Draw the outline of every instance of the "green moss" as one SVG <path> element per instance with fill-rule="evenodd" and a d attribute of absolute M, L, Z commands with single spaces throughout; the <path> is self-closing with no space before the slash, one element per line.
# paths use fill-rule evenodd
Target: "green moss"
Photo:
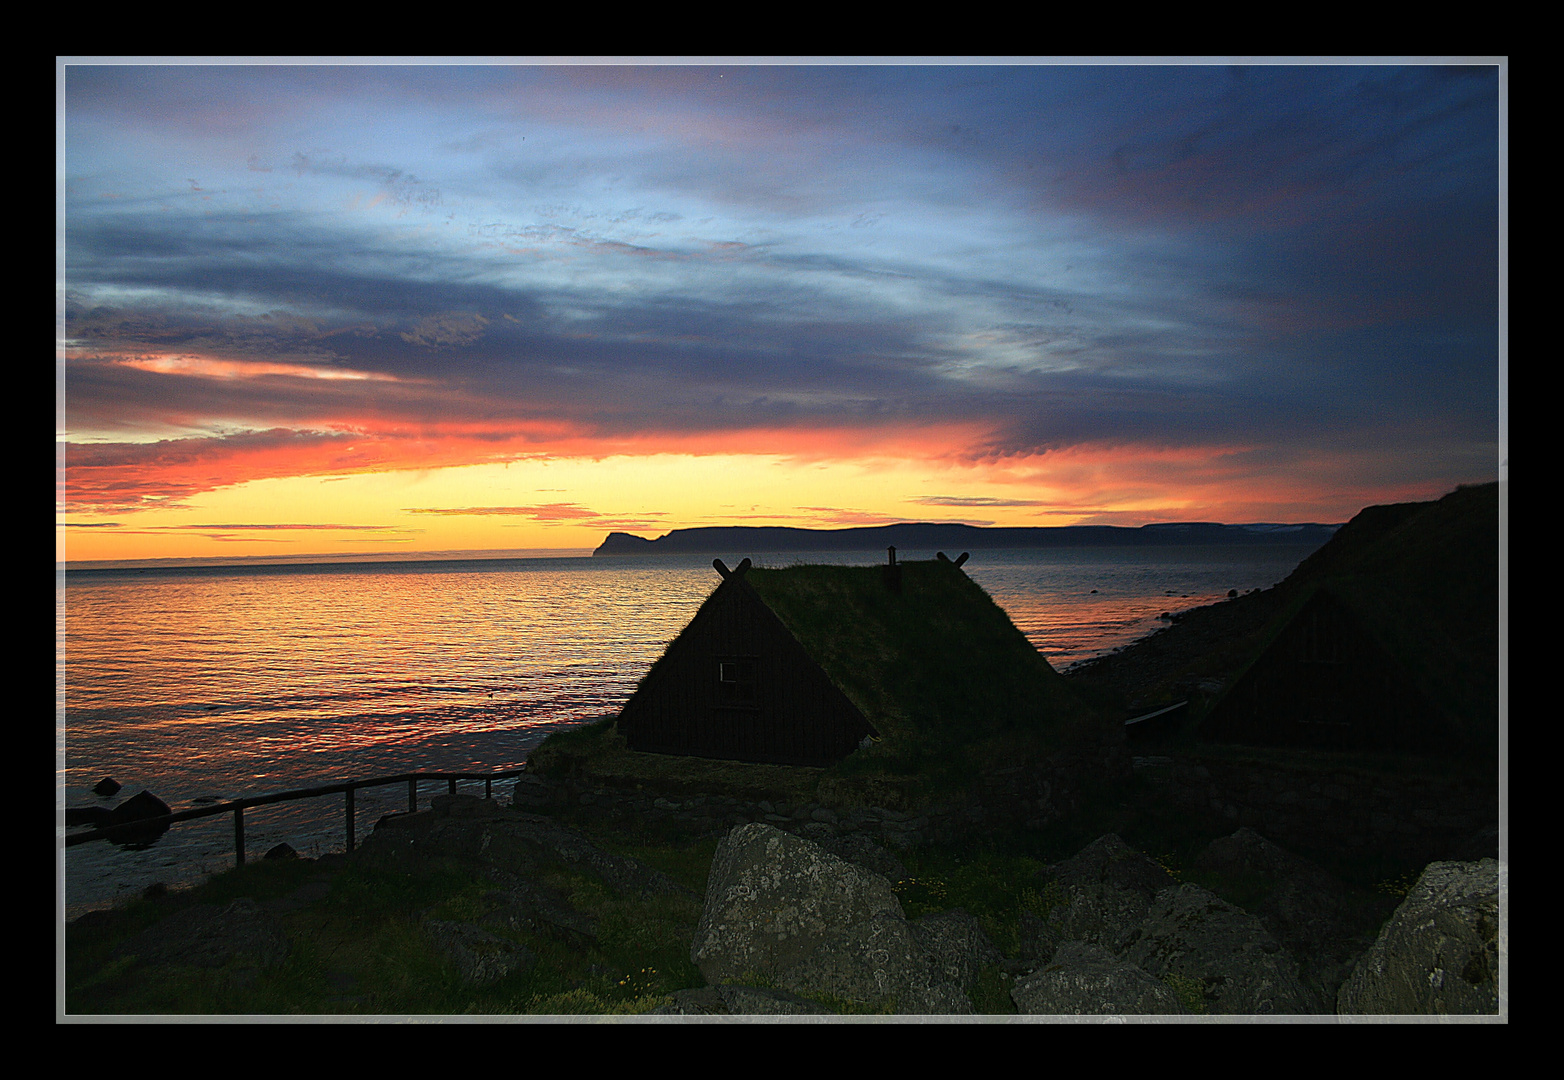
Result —
<path fill-rule="evenodd" d="M 951 751 L 1000 735 L 1020 735 L 1049 747 L 1060 745 L 1071 722 L 1086 719 L 1086 711 L 1072 691 L 980 586 L 951 564 L 933 561 L 901 563 L 901 591 L 886 589 L 881 567 L 808 566 L 751 570 L 746 580 L 882 735 L 873 755 L 883 772 L 925 775 L 951 760 Z"/>
<path fill-rule="evenodd" d="M 1027 886 L 1022 888 L 1018 897 L 1018 911 L 1046 920 L 1054 909 L 1065 902 L 1066 898 L 1057 881 L 1047 881 L 1040 890 Z"/>
<path fill-rule="evenodd" d="M 997 848 L 964 850 L 922 849 L 906 856 L 909 876 L 893 885 L 909 920 L 958 908 L 975 917 L 986 935 L 1005 956 L 1019 956 L 1020 936 L 1020 913 L 1028 902 L 1036 903 L 1035 881 L 1043 863 L 1027 854 Z"/>
<path fill-rule="evenodd" d="M 1172 990 L 1187 1013 L 1201 1015 L 1206 1014 L 1208 1010 L 1205 998 L 1204 985 L 1200 979 L 1170 972 L 1163 976 L 1161 981 Z"/>

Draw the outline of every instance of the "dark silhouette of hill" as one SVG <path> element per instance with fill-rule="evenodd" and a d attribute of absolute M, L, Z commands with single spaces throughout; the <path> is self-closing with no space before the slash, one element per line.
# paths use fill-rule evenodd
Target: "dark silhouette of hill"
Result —
<path fill-rule="evenodd" d="M 1136 528 L 1109 526 L 1021 527 L 979 527 L 956 523 L 903 523 L 885 526 L 825 530 L 775 526 L 743 526 L 679 529 L 653 540 L 622 532 L 611 532 L 594 552 L 594 556 L 704 553 L 754 557 L 767 552 L 880 550 L 892 546 L 908 550 L 965 550 L 1007 548 L 1125 546 L 1220 544 L 1324 544 L 1337 529 L 1336 525 L 1311 523 L 1293 524 L 1256 523 L 1232 525 L 1203 522 L 1150 524 Z"/>

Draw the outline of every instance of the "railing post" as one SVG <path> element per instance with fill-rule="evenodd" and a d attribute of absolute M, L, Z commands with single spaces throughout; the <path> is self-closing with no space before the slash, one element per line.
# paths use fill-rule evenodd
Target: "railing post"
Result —
<path fill-rule="evenodd" d="M 381 780 L 350 781 L 297 791 L 275 793 L 172 814 L 167 817 L 180 821 L 230 812 L 234 815 L 234 835 L 236 866 L 246 863 L 246 847 L 244 829 L 244 810 L 250 805 L 266 805 L 283 801 L 324 796 L 341 789 L 346 797 L 346 829 L 348 851 L 356 846 L 356 791 L 359 786 L 373 787 L 398 782 L 394 777 Z M 521 769 L 490 775 L 472 773 L 446 774 L 448 790 L 454 796 L 460 779 L 484 779 L 485 799 L 493 799 L 493 781 L 496 775 L 502 777 L 520 774 Z M 96 828 L 84 833 L 70 833 L 64 838 L 66 846 L 121 835 L 129 824 Z M 404 774 L 408 783 L 408 813 L 417 813 L 418 783 L 422 774 Z M 430 779 L 438 779 L 440 774 L 433 774 Z"/>

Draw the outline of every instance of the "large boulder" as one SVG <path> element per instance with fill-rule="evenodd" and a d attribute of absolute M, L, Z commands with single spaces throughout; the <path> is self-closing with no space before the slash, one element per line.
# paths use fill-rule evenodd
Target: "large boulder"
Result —
<path fill-rule="evenodd" d="M 1196 867 L 1236 885 L 1246 897 L 1245 909 L 1256 915 L 1300 964 L 1300 974 L 1324 1002 L 1334 1001 L 1338 990 L 1362 954 L 1367 950 L 1387 913 L 1382 896 L 1351 887 L 1312 862 L 1277 845 L 1246 826 L 1227 837 L 1213 841 L 1195 861 Z"/>
<path fill-rule="evenodd" d="M 702 918 L 692 941 L 691 958 L 710 984 L 745 985 L 760 982 L 797 995 L 835 998 L 850 1005 L 907 1013 L 971 1013 L 970 999 L 948 978 L 917 931 L 908 923 L 887 878 L 830 854 L 816 844 L 760 823 L 737 826 L 719 844 L 710 873 Z"/>
<path fill-rule="evenodd" d="M 842 836 L 808 837 L 814 842 L 830 853 L 846 861 L 856 864 L 893 882 L 900 881 L 908 875 L 905 866 L 893 855 L 883 847 L 858 832 Z"/>
<path fill-rule="evenodd" d="M 709 983 L 747 983 L 752 973 L 772 979 L 809 958 L 817 948 L 846 929 L 882 914 L 903 920 L 901 905 L 886 878 L 831 855 L 812 843 L 760 822 L 736 827 L 718 845 L 709 877 L 703 913 L 692 942 L 691 959 Z"/>
<path fill-rule="evenodd" d="M 1073 857 L 1047 868 L 1040 877 L 1045 904 L 1043 912 L 1024 911 L 1021 918 L 1022 956 L 1049 962 L 1058 946 L 1068 941 L 1084 941 L 1100 944 L 1114 955 L 1121 955 L 1135 940 L 1157 892 L 1176 883 L 1163 867 L 1131 847 L 1115 834 L 1104 835 Z"/>
<path fill-rule="evenodd" d="M 1056 951 L 1052 962 L 1019 981 L 1010 993 L 1021 1015 L 1183 1014 L 1187 1012 L 1174 989 L 1132 964 L 1116 958 L 1100 945 L 1077 941 L 1064 943 Z"/>
<path fill-rule="evenodd" d="M 110 811 L 110 824 L 120 824 L 165 816 L 172 813 L 170 807 L 162 800 L 149 791 L 144 790 L 137 795 L 126 800 Z"/>
<path fill-rule="evenodd" d="M 172 813 L 171 808 L 162 800 L 149 791 L 145 790 L 116 806 L 101 823 L 104 827 L 125 825 L 165 817 Z M 145 849 L 167 832 L 168 822 L 158 822 L 141 828 L 125 830 L 111 837 L 110 842 L 132 849 Z"/>
<path fill-rule="evenodd" d="M 971 1014 L 973 1005 L 963 990 L 944 973 L 907 920 L 898 915 L 880 914 L 849 926 L 819 942 L 808 956 L 777 975 L 778 986 L 800 994 L 826 995 L 848 1003 L 904 1014 Z"/>
<path fill-rule="evenodd" d="M 977 918 L 958 907 L 949 911 L 924 916 L 910 924 L 915 938 L 932 959 L 945 980 L 959 986 L 969 995 L 976 990 L 982 968 L 999 965 L 1005 959 L 983 930 Z"/>
<path fill-rule="evenodd" d="M 1499 1010 L 1499 968 L 1506 944 L 1499 933 L 1500 864 L 1492 858 L 1470 862 L 1436 862 L 1429 864 L 1341 989 L 1337 1001 L 1339 1014 L 1496 1014 Z"/>
<path fill-rule="evenodd" d="M 1222 1014 L 1300 1014 L 1325 1012 L 1325 1004 L 1299 978 L 1298 964 L 1256 917 L 1198 886 L 1186 883 L 1157 893 L 1136 940 L 1122 957 L 1161 981 L 1197 987 L 1208 1012 Z"/>
<path fill-rule="evenodd" d="M 70 826 L 88 826 L 101 827 L 109 822 L 110 809 L 104 807 L 66 807 L 65 812 L 65 825 Z"/>

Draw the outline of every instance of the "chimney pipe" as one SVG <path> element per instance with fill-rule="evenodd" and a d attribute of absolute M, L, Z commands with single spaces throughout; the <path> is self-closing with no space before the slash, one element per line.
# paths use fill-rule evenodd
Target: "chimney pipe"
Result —
<path fill-rule="evenodd" d="M 889 562 L 882 570 L 885 584 L 888 590 L 894 593 L 901 593 L 901 570 L 895 559 L 895 547 L 888 547 Z"/>

